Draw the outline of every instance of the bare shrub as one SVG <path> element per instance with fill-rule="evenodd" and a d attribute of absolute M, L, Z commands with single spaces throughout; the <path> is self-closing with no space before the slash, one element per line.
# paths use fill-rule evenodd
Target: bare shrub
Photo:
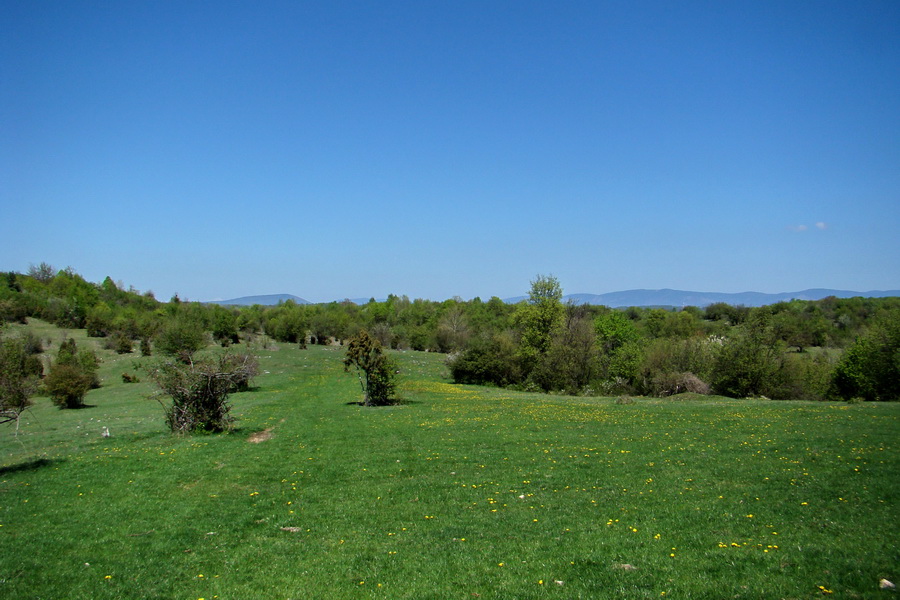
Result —
<path fill-rule="evenodd" d="M 251 354 L 226 352 L 214 357 L 206 357 L 186 363 L 174 359 L 161 364 L 149 372 L 150 377 L 163 393 L 171 398 L 172 403 L 168 405 L 160 400 L 164 407 L 167 424 L 171 431 L 179 433 L 218 432 L 231 430 L 234 420 L 229 413 L 231 408 L 228 397 L 231 393 L 248 389 L 250 381 L 259 371 L 257 357 Z"/>
<path fill-rule="evenodd" d="M 650 392 L 655 396 L 663 397 L 687 392 L 705 395 L 710 394 L 710 386 L 692 373 L 688 372 L 680 373 L 669 372 L 658 374 L 652 379 L 650 387 Z"/>

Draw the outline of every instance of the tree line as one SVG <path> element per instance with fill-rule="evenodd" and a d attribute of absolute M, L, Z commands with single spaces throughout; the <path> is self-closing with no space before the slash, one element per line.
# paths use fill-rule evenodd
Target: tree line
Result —
<path fill-rule="evenodd" d="M 445 352 L 450 375 L 455 382 L 503 386 L 524 390 L 593 395 L 641 395 L 668 396 L 686 392 L 737 397 L 760 396 L 782 399 L 832 399 L 897 400 L 900 396 L 900 298 L 827 298 L 817 301 L 791 301 L 753 308 L 717 303 L 705 307 L 616 309 L 563 303 L 560 282 L 552 276 L 536 276 L 527 300 L 512 305 L 497 298 L 464 300 L 456 298 L 440 302 L 394 295 L 359 305 L 348 301 L 303 306 L 290 301 L 274 306 L 231 307 L 183 301 L 175 296 L 165 303 L 107 278 L 99 284 L 89 283 L 71 269 L 56 271 L 44 262 L 25 273 L 0 273 L 0 319 L 9 323 L 37 317 L 67 328 L 82 328 L 115 351 L 149 353 L 151 347 L 163 354 L 191 353 L 213 342 L 225 347 L 249 341 L 341 345 L 363 332 L 387 349 Z"/>

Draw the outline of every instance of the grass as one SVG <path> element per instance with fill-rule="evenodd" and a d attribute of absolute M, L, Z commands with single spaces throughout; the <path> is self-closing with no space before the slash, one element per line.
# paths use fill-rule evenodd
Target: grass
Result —
<path fill-rule="evenodd" d="M 238 429 L 229 435 L 176 437 L 165 431 L 160 404 L 147 398 L 148 383 L 122 384 L 121 371 L 134 372 L 135 356 L 122 358 L 103 350 L 103 387 L 89 393 L 87 410 L 58 410 L 40 397 L 15 438 L 11 427 L 0 434 L 0 598 L 205 598 L 697 598 L 887 598 L 879 579 L 900 580 L 900 499 L 898 495 L 900 408 L 897 404 L 837 404 L 691 397 L 616 404 L 615 399 L 548 396 L 448 384 L 440 354 L 400 353 L 405 405 L 374 409 L 355 405 L 361 395 L 355 375 L 343 373 L 340 348 L 280 346 L 262 351 L 257 390 L 232 396 Z M 60 335 L 50 327 L 35 322 L 43 337 Z M 251 444 L 252 435 L 265 431 L 269 439 Z M 73 331 L 79 345 L 97 342 Z M 99 435 L 106 425 L 113 437 Z"/>

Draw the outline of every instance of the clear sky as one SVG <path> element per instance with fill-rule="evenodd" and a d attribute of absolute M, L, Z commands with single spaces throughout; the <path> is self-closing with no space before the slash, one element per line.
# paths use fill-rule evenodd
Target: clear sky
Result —
<path fill-rule="evenodd" d="M 863 291 L 900 288 L 900 1 L 569 1 L 171 2 L 0 1 L 0 270 L 24 271 L 41 260 L 99 282 L 108 275 L 165 300 L 175 293 L 195 301 L 289 292 L 316 301 L 395 294 L 434 299 L 522 295 L 536 274 L 554 274 L 566 293 L 601 293 L 635 288 L 778 292 L 824 287 Z"/>

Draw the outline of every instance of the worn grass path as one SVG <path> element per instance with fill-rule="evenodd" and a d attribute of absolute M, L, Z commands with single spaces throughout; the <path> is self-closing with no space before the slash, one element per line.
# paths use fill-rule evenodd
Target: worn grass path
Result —
<path fill-rule="evenodd" d="M 352 403 L 361 397 L 355 376 L 342 373 L 341 349 L 317 347 L 302 351 L 287 346 L 264 352 L 258 390 L 233 396 L 238 429 L 230 435 L 178 438 L 164 431 L 160 406 L 144 396 L 151 388 L 115 379 L 136 360 L 110 357 L 103 367 L 105 386 L 88 395 L 89 409 L 59 412 L 40 398 L 17 440 L 3 430 L 0 444 L 0 598 L 233 598 L 740 598 L 891 598 L 877 587 L 880 578 L 900 580 L 900 499 L 898 495 L 900 406 L 700 399 L 615 404 L 611 399 L 554 397 L 451 385 L 444 380 L 440 355 L 401 353 L 406 405 L 371 410 Z M 251 435 L 265 431 L 268 439 L 251 444 Z M 112 438 L 100 438 L 101 427 L 109 426 Z"/>

